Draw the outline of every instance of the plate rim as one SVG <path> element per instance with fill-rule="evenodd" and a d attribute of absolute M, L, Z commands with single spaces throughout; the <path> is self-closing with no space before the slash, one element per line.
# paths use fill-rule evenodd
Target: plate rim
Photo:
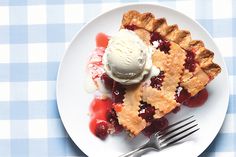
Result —
<path fill-rule="evenodd" d="M 57 72 L 56 87 L 56 98 L 58 111 L 63 125 L 67 133 L 71 139 L 80 150 L 87 156 L 88 156 L 77 144 L 75 140 L 70 136 L 70 132 L 68 128 L 67 128 L 65 124 L 66 124 L 65 120 L 62 117 L 61 111 L 59 103 L 59 93 L 59 81 L 58 81 L 61 74 L 61 70 L 63 61 L 66 56 L 69 53 L 67 53 L 70 48 L 75 41 L 77 37 L 88 25 L 101 16 L 107 13 L 124 7 L 135 6 L 140 6 L 144 5 L 148 6 L 148 5 L 156 7 L 161 7 L 165 9 L 173 11 L 179 13 L 180 15 L 185 17 L 191 20 L 201 28 L 210 38 L 213 42 L 215 46 L 215 47 L 219 53 L 219 57 L 222 58 L 224 67 L 227 67 L 223 56 L 218 46 L 215 42 L 214 39 L 210 33 L 197 21 L 193 18 L 177 10 L 161 4 L 157 2 L 131 2 L 133 3 L 119 4 L 117 6 L 107 10 L 100 13 L 96 16 L 92 18 L 85 24 L 75 33 L 70 41 L 68 46 L 65 49 L 60 61 L 59 67 Z M 229 105 L 230 88 L 229 87 L 230 83 L 229 82 L 229 75 L 228 70 L 227 68 L 223 69 L 225 70 L 227 83 L 227 104 L 225 108 L 224 115 L 224 119 L 223 117 L 220 123 L 220 126 L 215 134 L 209 143 L 209 144 L 205 149 L 200 152 L 199 152 L 198 156 L 202 154 L 212 143 L 220 131 L 222 127 L 225 120 L 225 119 Z"/>

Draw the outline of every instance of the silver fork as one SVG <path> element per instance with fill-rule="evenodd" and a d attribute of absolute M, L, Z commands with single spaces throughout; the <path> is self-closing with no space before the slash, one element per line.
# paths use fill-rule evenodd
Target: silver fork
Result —
<path fill-rule="evenodd" d="M 197 120 L 193 119 L 194 116 L 189 116 L 191 117 L 186 118 L 171 125 L 170 125 L 164 129 L 151 135 L 149 140 L 147 143 L 132 151 L 127 153 L 120 156 L 118 157 L 132 157 L 135 155 L 136 155 L 140 156 L 140 152 L 142 154 L 147 152 L 148 151 L 152 150 L 156 150 L 158 151 L 163 149 L 176 143 L 192 134 L 200 129 L 200 128 L 197 127 L 198 124 L 193 123 Z"/>

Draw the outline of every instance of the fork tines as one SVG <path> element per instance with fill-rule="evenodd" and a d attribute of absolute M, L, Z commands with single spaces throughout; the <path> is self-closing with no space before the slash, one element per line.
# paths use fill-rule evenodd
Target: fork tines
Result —
<path fill-rule="evenodd" d="M 195 116 L 191 116 L 187 118 L 177 122 L 167 127 L 161 131 L 160 131 L 155 134 L 160 141 L 160 145 L 165 146 L 163 147 L 171 145 L 187 137 L 200 129 L 200 128 L 196 127 L 199 125 L 197 123 L 196 125 L 196 120 L 192 118 Z"/>

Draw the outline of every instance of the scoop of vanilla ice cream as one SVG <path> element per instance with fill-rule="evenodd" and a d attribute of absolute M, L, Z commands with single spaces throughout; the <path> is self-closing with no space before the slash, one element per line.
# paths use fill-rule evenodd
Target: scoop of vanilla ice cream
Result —
<path fill-rule="evenodd" d="M 123 29 L 121 29 L 118 33 L 111 37 L 109 41 L 108 46 L 105 51 L 103 58 L 104 69 L 109 76 L 116 81 L 126 85 L 137 83 L 141 81 L 143 79 L 144 75 L 148 74 L 150 70 L 152 65 L 151 54 L 152 52 L 151 47 L 147 46 L 139 37 L 135 32 L 129 30 Z"/>

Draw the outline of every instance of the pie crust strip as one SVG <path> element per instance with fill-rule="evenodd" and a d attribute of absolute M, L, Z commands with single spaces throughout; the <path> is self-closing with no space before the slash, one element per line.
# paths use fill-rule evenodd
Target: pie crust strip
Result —
<path fill-rule="evenodd" d="M 124 96 L 124 104 L 121 111 L 117 113 L 119 124 L 121 125 L 134 135 L 136 135 L 142 131 L 146 126 L 147 124 L 145 120 L 138 116 L 139 112 L 139 107 L 142 95 L 142 86 L 140 83 L 139 85 L 135 85 L 129 86 L 126 88 L 126 92 Z"/>

